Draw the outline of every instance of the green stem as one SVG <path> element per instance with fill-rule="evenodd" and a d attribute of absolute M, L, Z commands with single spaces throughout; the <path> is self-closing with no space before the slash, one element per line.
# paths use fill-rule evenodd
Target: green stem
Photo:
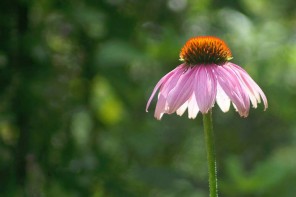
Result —
<path fill-rule="evenodd" d="M 210 197 L 217 197 L 218 195 L 217 175 L 216 161 L 215 148 L 214 135 L 213 131 L 212 118 L 212 111 L 210 110 L 207 114 L 203 114 L 203 118 L 204 130 L 206 145 L 208 163 L 209 183 Z"/>

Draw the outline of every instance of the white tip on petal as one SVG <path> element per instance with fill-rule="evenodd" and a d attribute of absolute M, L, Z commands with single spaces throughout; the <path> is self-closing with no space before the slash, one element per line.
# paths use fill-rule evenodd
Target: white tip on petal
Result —
<path fill-rule="evenodd" d="M 166 98 L 161 94 L 159 94 L 159 96 L 158 101 L 156 106 L 155 111 L 154 117 L 159 120 L 160 120 L 163 114 L 166 110 L 167 109 L 167 105 Z"/>
<path fill-rule="evenodd" d="M 188 102 L 185 102 L 180 108 L 176 110 L 177 115 L 182 116 L 186 110 L 188 106 Z"/>
<path fill-rule="evenodd" d="M 197 104 L 195 95 L 193 94 L 188 103 L 188 118 L 192 119 L 196 118 L 197 115 L 199 111 L 198 105 Z"/>
<path fill-rule="evenodd" d="M 238 110 L 237 106 L 233 103 L 232 104 L 235 109 L 239 114 L 241 117 L 247 117 L 249 113 L 249 109 L 242 110 Z"/>
<path fill-rule="evenodd" d="M 224 91 L 220 86 L 218 82 L 217 89 L 216 101 L 217 103 L 220 108 L 224 113 L 229 111 L 231 102 L 230 103 L 230 98 L 228 97 Z"/>
<path fill-rule="evenodd" d="M 164 113 L 160 113 L 159 116 L 155 116 L 155 117 L 157 120 L 161 120 L 162 117 Z"/>

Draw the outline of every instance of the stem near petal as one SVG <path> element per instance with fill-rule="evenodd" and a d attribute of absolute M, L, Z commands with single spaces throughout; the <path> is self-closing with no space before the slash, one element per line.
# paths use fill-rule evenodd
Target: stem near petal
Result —
<path fill-rule="evenodd" d="M 207 156 L 208 163 L 209 183 L 210 197 L 218 197 L 218 193 L 217 176 L 216 160 L 215 149 L 214 135 L 213 131 L 212 118 L 212 111 L 210 110 L 207 114 L 203 114 L 203 118 L 204 130 L 206 146 Z"/>

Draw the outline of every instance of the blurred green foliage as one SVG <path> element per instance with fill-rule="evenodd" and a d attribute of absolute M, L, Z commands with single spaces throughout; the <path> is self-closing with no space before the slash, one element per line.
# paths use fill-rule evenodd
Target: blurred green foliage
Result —
<path fill-rule="evenodd" d="M 215 107 L 214 114 L 220 196 L 239 197 L 290 197 L 295 195 L 296 173 L 296 120 L 296 2 L 292 0 L 240 0 L 236 1 L 200 0 L 158 0 L 152 1 L 136 0 L 73 0 L 2 0 L 0 6 L 0 196 L 14 197 L 19 196 L 51 196 L 136 197 L 141 196 L 166 197 L 185 196 L 204 197 L 208 195 L 206 159 L 201 114 L 194 120 L 188 120 L 185 116 L 165 115 L 162 121 L 156 121 L 153 117 L 153 107 L 145 114 L 146 102 L 156 82 L 166 73 L 179 64 L 178 52 L 188 38 L 199 35 L 214 35 L 226 40 L 234 56 L 233 62 L 243 66 L 263 89 L 269 99 L 269 109 L 264 113 L 261 105 L 258 110 L 251 109 L 249 118 L 243 119 L 233 110 L 225 114 Z"/>

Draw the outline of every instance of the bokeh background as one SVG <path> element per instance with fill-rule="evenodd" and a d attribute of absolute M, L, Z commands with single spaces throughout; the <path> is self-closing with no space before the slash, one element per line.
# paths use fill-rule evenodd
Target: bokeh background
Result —
<path fill-rule="evenodd" d="M 215 35 L 225 40 L 231 49 L 234 57 L 232 61 L 246 69 L 267 95 L 270 107 L 264 113 L 262 104 L 255 110 L 251 108 L 249 118 L 240 118 L 233 108 L 227 113 L 222 113 L 218 107 L 214 108 L 214 125 L 217 155 L 220 197 L 290 197 L 296 195 L 296 5 L 295 0 L 152 0 L 0 0 L 0 196 L 15 197 L 23 196 L 34 197 L 70 196 L 113 197 L 208 197 L 207 167 L 201 114 L 194 120 L 190 120 L 185 116 L 165 115 L 160 122 L 153 118 L 155 99 L 148 113 L 144 112 L 146 103 L 154 86 L 161 77 L 179 64 L 179 51 L 188 38 L 199 35 Z"/>

